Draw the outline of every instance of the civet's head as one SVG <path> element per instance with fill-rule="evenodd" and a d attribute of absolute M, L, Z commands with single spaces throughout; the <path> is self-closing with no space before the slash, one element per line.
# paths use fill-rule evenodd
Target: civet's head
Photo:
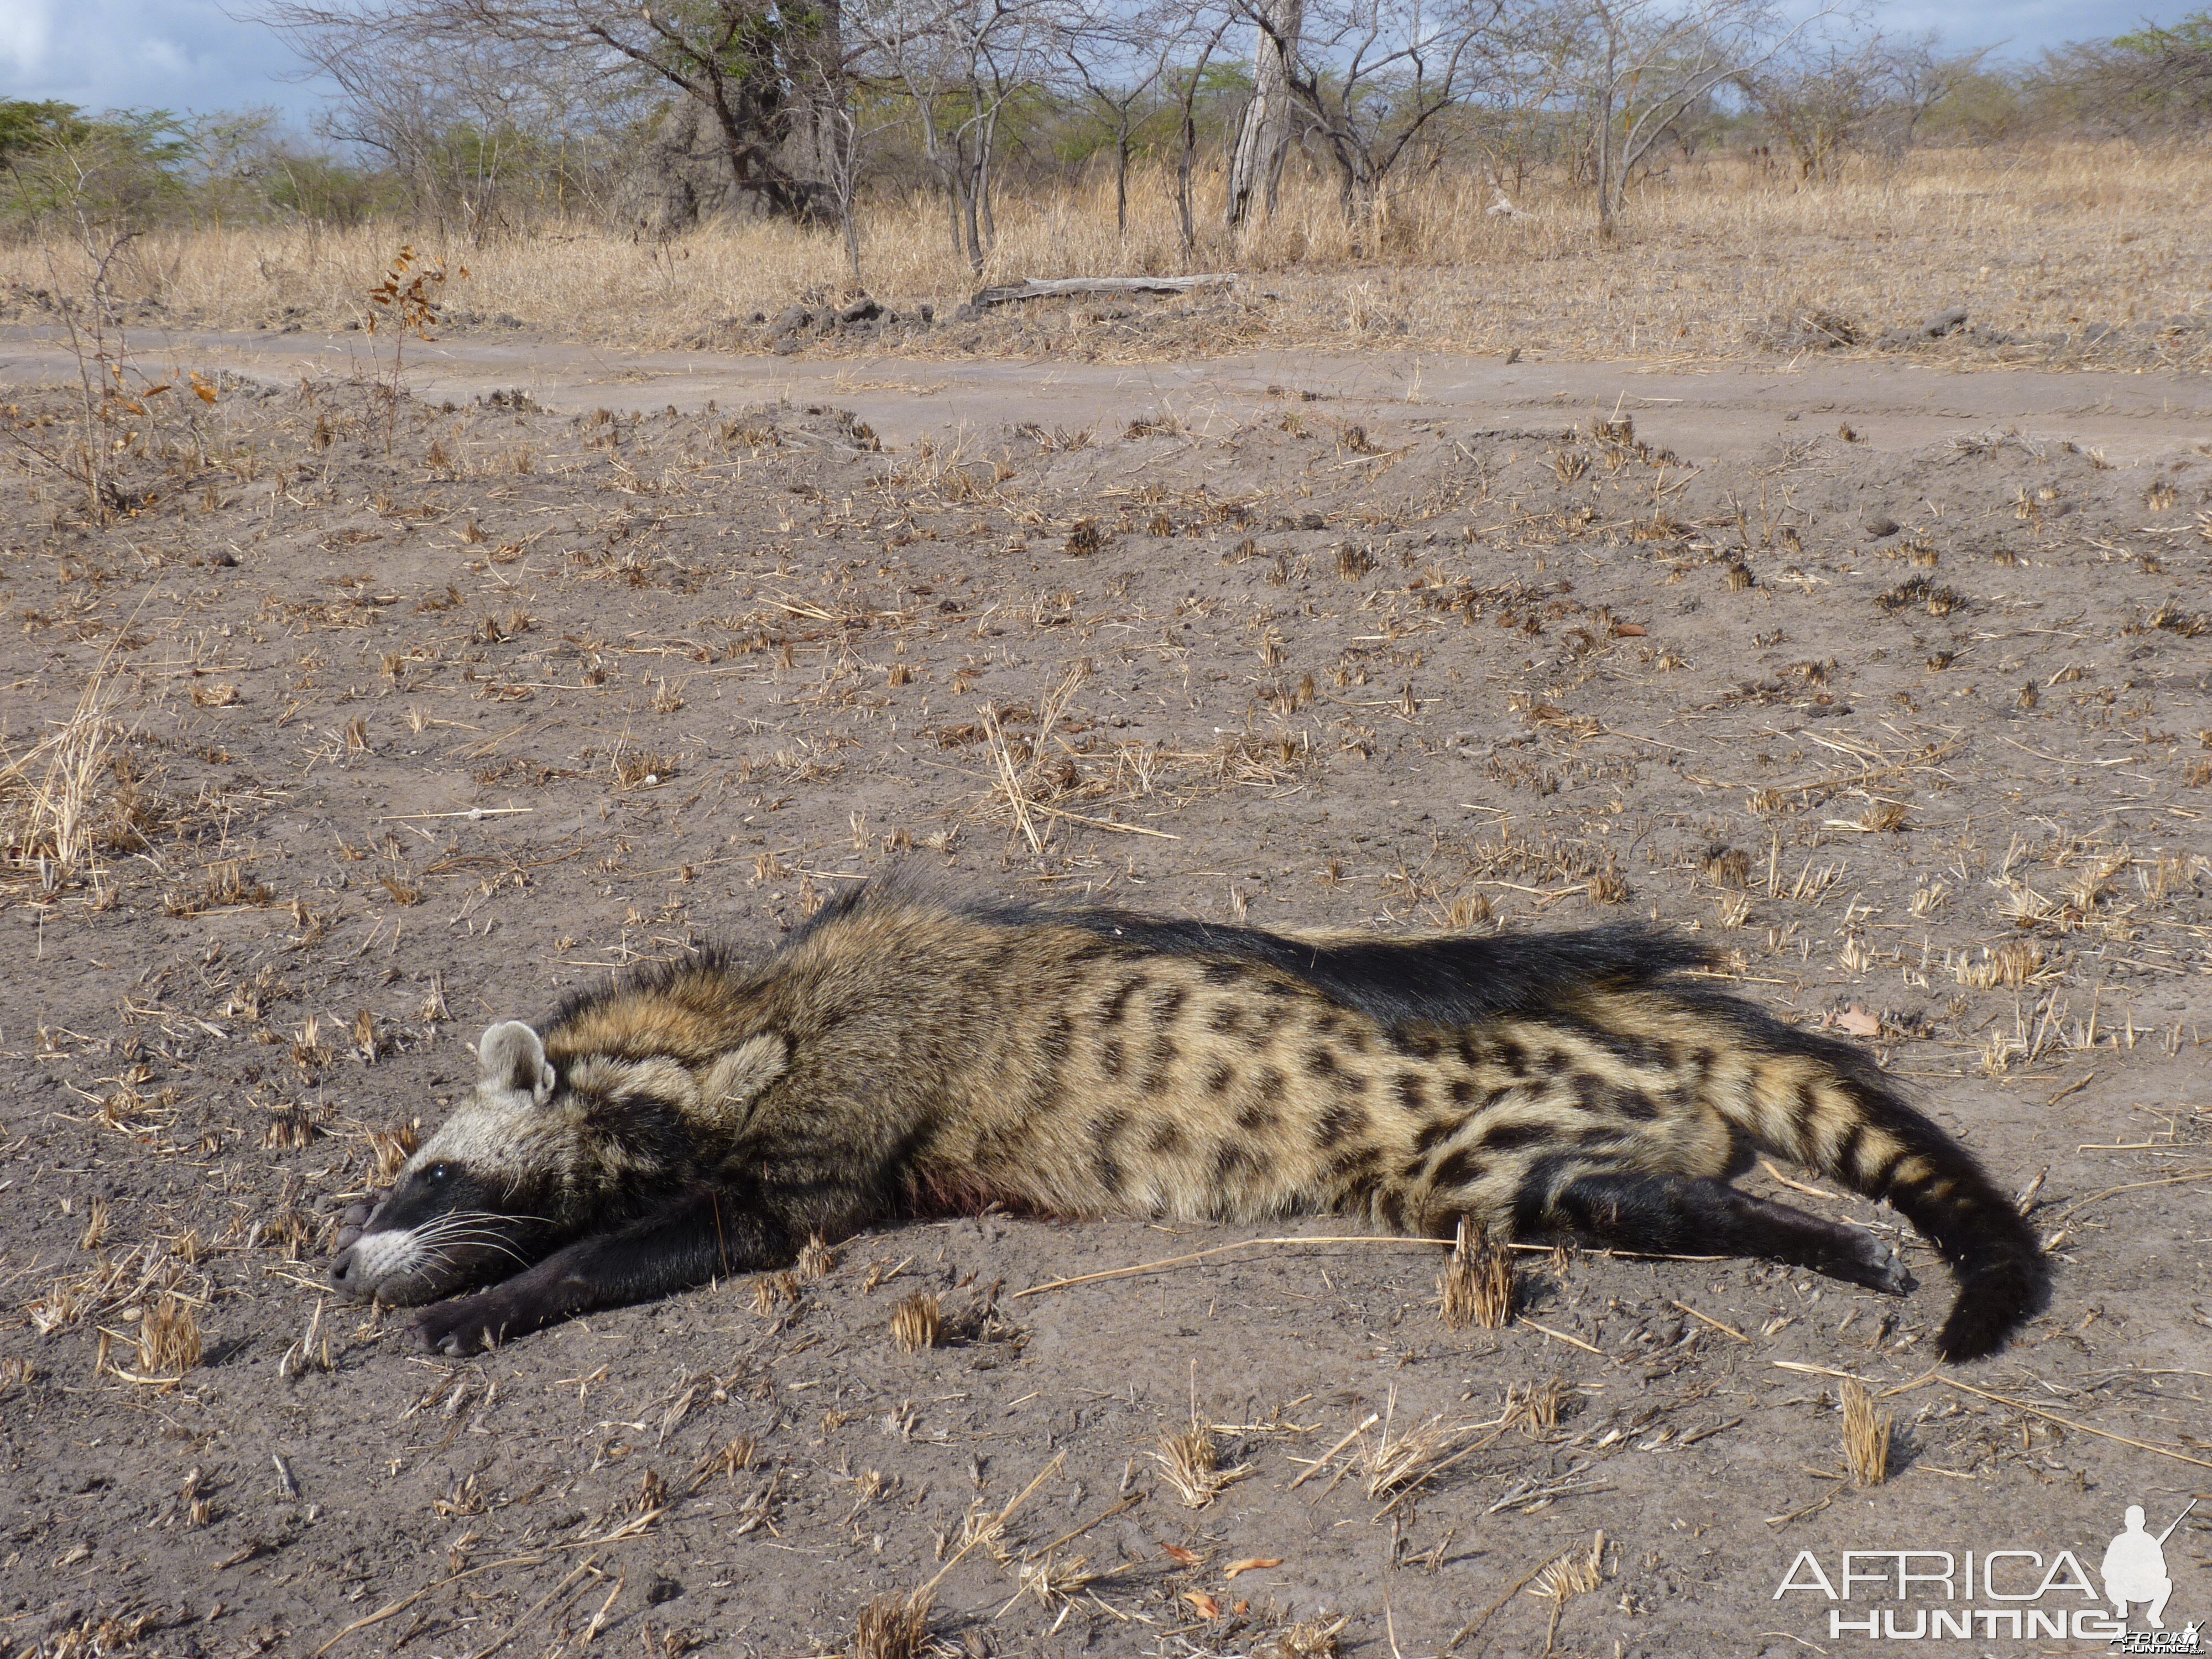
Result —
<path fill-rule="evenodd" d="M 514 1274 L 595 1225 L 615 1224 L 687 1160 L 701 1132 L 739 1113 L 785 1069 L 788 1048 L 781 1036 L 755 1036 L 698 1073 L 672 1057 L 625 1060 L 590 1055 L 556 1068 L 536 1030 L 510 1020 L 489 1027 L 477 1047 L 482 1073 L 474 1091 L 408 1161 L 389 1193 L 350 1238 L 343 1231 L 330 1275 L 335 1289 L 356 1299 L 407 1304 L 431 1302 Z"/>

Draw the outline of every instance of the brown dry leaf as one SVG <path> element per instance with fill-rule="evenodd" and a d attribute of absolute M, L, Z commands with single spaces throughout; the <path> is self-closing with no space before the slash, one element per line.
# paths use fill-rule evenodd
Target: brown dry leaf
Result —
<path fill-rule="evenodd" d="M 1881 1026 L 1879 1018 L 1854 1003 L 1836 1017 L 1834 1023 L 1837 1028 L 1852 1036 L 1867 1038 L 1880 1036 Z"/>
<path fill-rule="evenodd" d="M 1163 1545 L 1163 1552 L 1170 1558 L 1185 1566 L 1194 1567 L 1203 1565 L 1204 1558 L 1196 1553 L 1182 1547 L 1172 1545 Z"/>
<path fill-rule="evenodd" d="M 1274 1568 L 1283 1565 L 1283 1558 L 1247 1558 L 1231 1564 L 1224 1571 L 1224 1581 L 1231 1581 L 1245 1571 Z"/>
<path fill-rule="evenodd" d="M 1633 623 L 1622 623 L 1615 626 L 1613 631 L 1617 637 L 1646 637 L 1647 630 L 1644 625 Z"/>
<path fill-rule="evenodd" d="M 1221 1603 L 1209 1594 L 1200 1590 L 1182 1592 L 1182 1598 L 1190 1603 L 1200 1618 L 1210 1620 L 1220 1618 L 1222 1612 Z"/>

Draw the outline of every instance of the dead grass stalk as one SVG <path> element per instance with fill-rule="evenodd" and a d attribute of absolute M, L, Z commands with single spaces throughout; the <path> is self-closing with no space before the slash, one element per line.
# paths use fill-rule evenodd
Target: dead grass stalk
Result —
<path fill-rule="evenodd" d="M 912 1355 L 938 1346 L 944 1334 L 941 1299 L 935 1292 L 923 1291 L 908 1297 L 896 1306 L 890 1323 L 892 1340 L 902 1352 Z"/>
<path fill-rule="evenodd" d="M 1449 1329 L 1463 1330 L 1472 1322 L 1487 1329 L 1500 1329 L 1512 1321 L 1516 1298 L 1516 1275 L 1511 1258 L 1462 1217 L 1458 1223 L 1455 1247 L 1439 1283 L 1440 1316 Z"/>
<path fill-rule="evenodd" d="M 1868 1389 L 1856 1379 L 1845 1379 L 1840 1389 L 1844 1450 L 1855 1483 L 1863 1489 L 1881 1485 L 1887 1479 L 1893 1426 L 1893 1414 L 1877 1412 Z"/>

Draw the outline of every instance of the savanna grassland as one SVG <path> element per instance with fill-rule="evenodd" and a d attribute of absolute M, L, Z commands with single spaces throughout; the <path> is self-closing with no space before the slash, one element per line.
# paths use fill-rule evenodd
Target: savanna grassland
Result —
<path fill-rule="evenodd" d="M 513 331 L 611 347 L 1051 357 L 1136 362 L 1279 349 L 1393 349 L 1702 364 L 1780 356 L 1931 350 L 1963 366 L 2203 367 L 2212 351 L 2205 277 L 2212 255 L 2212 185 L 2193 143 L 2051 142 L 1851 158 L 1832 179 L 1806 179 L 1784 159 L 1717 149 L 1658 168 L 1636 188 L 1620 238 L 1600 238 L 1583 194 L 1541 172 L 1500 185 L 1457 169 L 1411 176 L 1382 192 L 1372 222 L 1349 222 L 1325 181 L 1294 174 L 1272 220 L 1234 233 L 1220 228 L 1218 174 L 1200 180 L 1197 242 L 1184 247 L 1168 170 L 1135 169 L 1127 229 L 1117 232 L 1110 178 L 1012 187 L 997 211 L 998 238 L 980 275 L 952 252 L 940 198 L 890 194 L 864 209 L 857 283 L 836 230 L 763 222 L 648 239 L 586 222 L 550 222 L 471 238 L 372 222 L 347 228 L 270 222 L 151 229 L 124 249 L 111 274 L 113 293 L 142 331 L 348 330 L 379 314 L 368 297 L 403 244 L 442 263 L 446 334 Z M 1033 276 L 1240 273 L 1224 302 L 1197 310 L 1127 302 L 957 320 L 953 314 L 978 287 Z M 48 327 L 83 275 L 66 238 L 0 245 L 0 317 Z M 840 326 L 834 315 L 865 293 L 893 314 Z M 1960 310 L 1944 341 L 1911 341 L 1924 323 Z"/>

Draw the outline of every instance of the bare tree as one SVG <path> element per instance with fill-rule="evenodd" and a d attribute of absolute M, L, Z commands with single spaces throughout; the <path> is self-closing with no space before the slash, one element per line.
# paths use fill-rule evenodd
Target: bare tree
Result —
<path fill-rule="evenodd" d="M 1004 120 L 1012 101 L 1037 87 L 1064 21 L 1055 9 L 1057 0 L 848 0 L 842 23 L 858 67 L 882 83 L 897 88 L 909 100 L 921 132 L 924 157 L 945 189 L 952 246 L 981 274 L 994 234 L 991 202 L 994 164 Z"/>
<path fill-rule="evenodd" d="M 1788 147 L 1803 178 L 1832 179 L 1846 155 L 1876 149 L 1893 155 L 1905 150 L 1929 110 L 1979 68 L 1983 51 L 1950 57 L 1938 55 L 1933 34 L 1896 41 L 1869 29 L 1827 26 L 1808 30 L 1760 67 L 1734 77 Z"/>
<path fill-rule="evenodd" d="M 2029 77 L 2039 100 L 2093 130 L 2132 136 L 2202 131 L 2212 126 L 2212 9 L 2201 9 L 2166 27 L 2149 24 L 2114 39 L 2074 44 L 2047 52 Z"/>
<path fill-rule="evenodd" d="M 1200 13 L 1185 0 L 1143 0 L 1133 8 L 1105 0 L 1064 18 L 1056 52 L 1085 100 L 1095 110 L 1111 136 L 1115 150 L 1117 234 L 1127 232 L 1129 168 L 1141 107 L 1158 103 L 1174 63 L 1201 22 Z"/>
<path fill-rule="evenodd" d="M 1176 71 L 1176 79 L 1180 82 L 1176 188 L 1179 227 L 1182 255 L 1187 261 L 1194 256 L 1197 242 L 1194 197 L 1195 165 L 1198 150 L 1197 104 L 1208 82 L 1208 71 L 1227 32 L 1237 18 L 1233 9 L 1216 13 L 1208 29 L 1204 14 L 1198 16 L 1200 46 L 1196 58 Z"/>
<path fill-rule="evenodd" d="M 1601 234 L 1614 234 L 1629 182 L 1677 121 L 1723 84 L 1760 69 L 1804 27 L 1782 27 L 1771 0 L 1565 0 L 1553 19 L 1570 46 L 1569 60 L 1588 119 Z"/>
<path fill-rule="evenodd" d="M 736 195 L 757 210 L 805 218 L 827 205 L 817 157 L 817 107 L 805 92 L 823 78 L 807 66 L 842 58 L 837 0 L 261 0 L 259 15 L 310 64 L 337 82 L 351 129 L 336 134 L 384 150 L 401 164 L 459 87 L 480 104 L 491 96 L 543 103 L 549 86 L 590 83 L 605 94 L 657 91 L 691 102 L 717 140 Z"/>
<path fill-rule="evenodd" d="M 1335 168 L 1346 222 L 1365 222 L 1381 183 L 1432 123 L 1462 102 L 1478 70 L 1490 69 L 1482 51 L 1487 33 L 1505 16 L 1508 0 L 1317 0 L 1307 21 L 1306 48 L 1316 64 L 1302 68 L 1292 82 L 1309 125 L 1309 141 L 1323 150 Z"/>
<path fill-rule="evenodd" d="M 1486 55 L 1486 38 L 1505 16 L 1510 0 L 1231 0 L 1255 28 L 1255 90 L 1232 149 L 1226 216 L 1232 227 L 1273 212 L 1288 142 L 1295 135 L 1334 167 L 1347 222 L 1365 221 L 1382 181 L 1435 119 L 1462 103 L 1476 71 L 1497 67 Z"/>
<path fill-rule="evenodd" d="M 845 244 L 849 269 L 855 284 L 862 280 L 859 221 L 859 191 L 873 149 L 882 134 L 902 123 L 906 112 L 902 106 L 882 95 L 843 66 L 817 61 L 806 70 L 814 77 L 811 100 L 817 125 L 817 144 L 823 182 L 833 203 Z"/>
<path fill-rule="evenodd" d="M 1939 35 L 1933 32 L 1893 44 L 1887 65 L 1888 107 L 1877 125 L 1876 143 L 1887 153 L 1898 155 L 1914 143 L 1923 124 L 1936 109 L 1984 75 L 1983 64 L 1995 48 L 1984 47 L 1962 52 L 1942 53 Z"/>

